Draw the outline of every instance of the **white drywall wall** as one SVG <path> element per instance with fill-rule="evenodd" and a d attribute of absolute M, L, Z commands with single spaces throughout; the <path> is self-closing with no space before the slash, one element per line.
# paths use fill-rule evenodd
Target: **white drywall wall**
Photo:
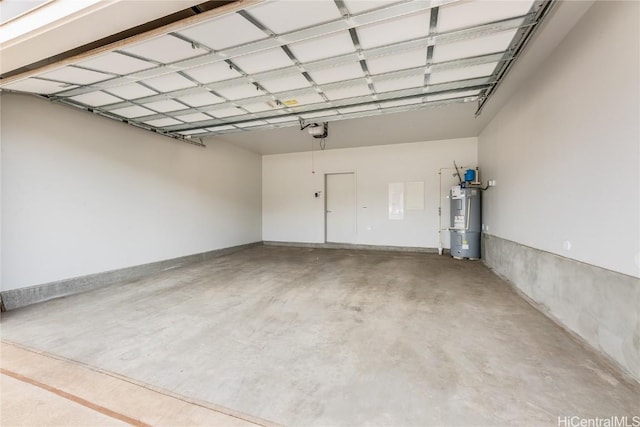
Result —
<path fill-rule="evenodd" d="M 225 143 L 212 141 L 206 149 L 189 145 L 106 119 L 27 96 L 2 94 L 2 291 L 167 259 L 261 240 L 261 159 L 259 155 Z"/>
<path fill-rule="evenodd" d="M 538 71 L 502 109 L 479 136 L 479 161 L 485 177 L 497 180 L 497 187 L 485 192 L 483 218 L 489 234 L 632 276 L 640 277 L 640 211 L 639 52 L 639 2 L 597 2 Z M 565 249 L 565 242 L 571 242 L 570 250 Z"/>
<path fill-rule="evenodd" d="M 451 167 L 454 160 L 461 164 L 475 166 L 477 153 L 477 138 L 458 139 L 319 151 L 312 152 L 269 155 L 263 157 L 263 241 L 321 243 L 325 242 L 324 197 L 314 198 L 314 191 L 324 191 L 324 175 L 328 173 L 345 172 L 356 172 L 357 244 L 437 248 L 438 240 L 439 168 Z M 405 210 L 404 220 L 389 220 L 388 215 L 388 184 L 397 182 L 424 182 L 425 194 L 425 210 Z M 311 137 L 305 133 L 299 132 L 300 144 L 309 144 Z M 449 219 L 445 216 L 443 225 L 448 226 Z M 331 147 L 331 138 L 327 138 L 327 148 Z M 447 179 L 451 178 L 451 171 L 447 171 Z"/>

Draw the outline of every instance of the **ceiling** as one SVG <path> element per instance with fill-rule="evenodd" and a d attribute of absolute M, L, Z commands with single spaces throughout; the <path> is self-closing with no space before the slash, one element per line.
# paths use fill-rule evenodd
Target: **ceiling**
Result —
<path fill-rule="evenodd" d="M 289 2 L 276 0 L 267 2 L 239 2 L 221 13 L 216 12 L 163 33 L 42 70 L 1 84 L 5 89 L 43 94 L 53 99 L 152 130 L 194 139 L 213 135 L 262 154 L 311 150 L 313 138 L 301 131 L 298 122 L 330 122 L 326 147 L 331 148 L 477 136 L 497 109 L 562 38 L 586 10 L 591 2 L 562 2 L 541 25 L 545 28 L 525 50 L 505 81 L 498 78 L 505 70 L 543 3 L 531 0 L 505 2 L 483 1 L 384 1 L 330 0 Z M 487 104 L 485 112 L 476 118 L 477 105 L 496 89 L 496 82 L 502 85 Z M 111 7 L 130 8 L 133 16 L 141 9 L 139 2 L 115 2 Z M 169 2 L 173 11 L 186 4 L 179 2 Z M 68 26 L 93 18 L 88 16 Z M 143 13 L 136 18 L 145 23 Z"/>
<path fill-rule="evenodd" d="M 524 51 L 485 107 L 480 115 L 475 115 L 477 105 L 473 103 L 458 103 L 405 112 L 333 122 L 329 124 L 329 134 L 326 140 L 326 149 L 348 148 L 353 147 L 405 143 L 471 137 L 477 137 L 495 115 L 505 104 L 535 73 L 545 60 L 593 4 L 594 0 L 584 1 L 561 1 L 553 9 L 532 38 Z M 318 150 L 319 142 L 298 128 L 285 128 L 228 134 L 210 140 L 220 139 L 261 154 L 274 154 Z"/>
<path fill-rule="evenodd" d="M 326 149 L 344 148 L 409 142 L 439 140 L 477 136 L 486 121 L 472 119 L 477 107 L 476 103 L 456 103 L 450 105 L 389 114 L 329 122 L 329 133 L 323 144 Z M 216 138 L 262 154 L 275 154 L 316 150 L 320 150 L 321 140 L 314 138 L 298 127 L 278 128 L 226 134 Z"/>

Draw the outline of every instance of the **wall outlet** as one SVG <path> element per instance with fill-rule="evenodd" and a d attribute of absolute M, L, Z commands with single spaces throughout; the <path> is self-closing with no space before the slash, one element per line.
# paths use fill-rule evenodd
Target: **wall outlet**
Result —
<path fill-rule="evenodd" d="M 571 249 L 572 244 L 571 243 L 569 240 L 567 240 L 563 242 L 563 247 L 565 251 L 570 251 Z"/>
<path fill-rule="evenodd" d="M 497 182 L 495 179 L 492 179 L 488 181 L 488 186 L 491 187 L 496 186 Z"/>

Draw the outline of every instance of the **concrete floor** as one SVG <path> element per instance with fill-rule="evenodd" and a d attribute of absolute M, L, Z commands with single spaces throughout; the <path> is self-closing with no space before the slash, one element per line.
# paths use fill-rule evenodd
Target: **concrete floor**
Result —
<path fill-rule="evenodd" d="M 625 381 L 597 355 L 582 348 L 573 338 L 519 297 L 509 286 L 478 262 L 460 261 L 436 255 L 259 246 L 234 254 L 164 272 L 145 279 L 109 287 L 4 313 L 2 320 L 2 339 L 84 363 L 180 395 L 209 402 L 283 425 L 558 425 L 558 416 L 600 417 L 640 415 L 640 385 Z"/>

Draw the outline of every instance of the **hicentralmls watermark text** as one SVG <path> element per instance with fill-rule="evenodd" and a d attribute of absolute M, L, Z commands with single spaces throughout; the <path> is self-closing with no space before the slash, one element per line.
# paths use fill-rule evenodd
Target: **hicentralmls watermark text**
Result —
<path fill-rule="evenodd" d="M 598 417 L 563 416 L 558 416 L 558 427 L 640 427 L 640 415 L 633 416 L 620 416 Z"/>

